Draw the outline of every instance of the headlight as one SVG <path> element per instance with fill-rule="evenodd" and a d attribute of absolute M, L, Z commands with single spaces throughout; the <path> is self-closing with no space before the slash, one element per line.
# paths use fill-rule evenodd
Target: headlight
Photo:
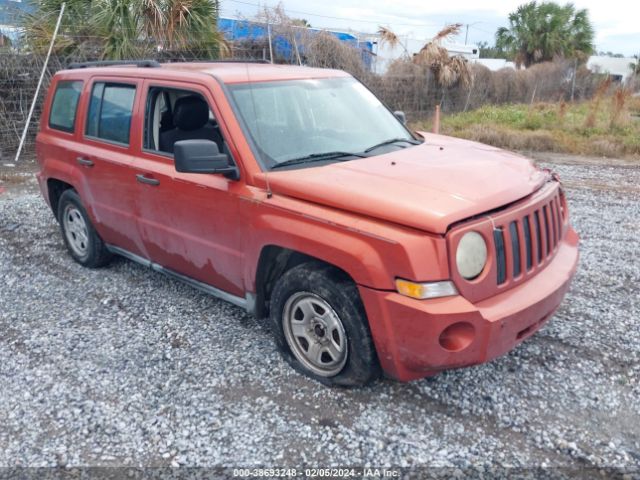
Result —
<path fill-rule="evenodd" d="M 483 237 L 477 232 L 473 231 L 465 234 L 459 242 L 456 253 L 456 264 L 459 272 L 465 279 L 470 280 L 476 278 L 483 270 L 487 260 L 487 247 Z"/>

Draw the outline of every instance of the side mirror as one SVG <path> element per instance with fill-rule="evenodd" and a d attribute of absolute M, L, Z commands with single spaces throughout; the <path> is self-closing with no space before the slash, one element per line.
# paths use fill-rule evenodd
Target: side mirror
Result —
<path fill-rule="evenodd" d="M 188 173 L 213 174 L 222 174 L 230 178 L 235 179 L 239 179 L 239 173 L 237 167 L 229 164 L 229 159 L 228 155 L 219 152 L 218 146 L 214 141 L 196 139 L 198 140 L 185 140 L 179 141 L 174 144 L 174 154 L 175 168 L 177 172 Z"/>
<path fill-rule="evenodd" d="M 394 111 L 393 114 L 403 125 L 406 125 L 407 122 L 405 113 L 402 111 Z"/>

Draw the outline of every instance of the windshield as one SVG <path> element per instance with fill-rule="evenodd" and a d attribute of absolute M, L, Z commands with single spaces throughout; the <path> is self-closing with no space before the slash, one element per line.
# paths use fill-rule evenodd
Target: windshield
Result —
<path fill-rule="evenodd" d="M 231 96 L 266 168 L 272 168 L 285 162 L 316 155 L 321 156 L 328 152 L 361 153 L 372 147 L 399 142 L 395 148 L 403 148 L 411 145 L 402 140 L 415 142 L 410 133 L 390 111 L 364 86 L 354 78 L 332 78 L 328 79 L 313 79 L 230 85 Z M 369 151 L 366 156 L 376 155 L 378 151 Z M 335 162 L 336 154 L 329 157 Z"/>

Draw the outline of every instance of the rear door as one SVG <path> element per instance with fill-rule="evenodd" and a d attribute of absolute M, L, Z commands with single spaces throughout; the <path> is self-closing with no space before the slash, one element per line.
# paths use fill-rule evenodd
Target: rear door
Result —
<path fill-rule="evenodd" d="M 84 178 L 87 184 L 85 190 L 87 198 L 83 199 L 91 207 L 96 228 L 105 242 L 117 246 L 137 255 L 145 257 L 146 253 L 137 226 L 137 213 L 135 202 L 137 185 L 131 146 L 138 133 L 133 131 L 135 106 L 140 96 L 142 80 L 119 77 L 106 77 L 96 76 L 91 79 L 83 95 L 86 97 L 80 114 L 84 121 L 82 127 L 80 147 L 75 154 L 75 161 L 84 171 Z"/>
<path fill-rule="evenodd" d="M 144 84 L 144 101 L 139 104 L 140 111 L 136 117 L 140 119 L 145 138 L 141 143 L 142 148 L 137 160 L 139 220 L 140 232 L 150 259 L 164 267 L 237 296 L 244 297 L 244 287 L 242 279 L 243 255 L 243 233 L 246 229 L 239 210 L 239 197 L 247 190 L 243 181 L 235 181 L 220 175 L 180 173 L 176 171 L 172 154 L 162 152 L 154 140 L 158 135 L 150 129 L 159 128 L 160 121 L 151 112 L 165 101 L 152 94 L 160 89 L 170 89 L 182 94 L 199 96 L 208 103 L 212 117 L 209 124 L 216 130 L 215 138 L 224 142 L 219 150 L 228 152 L 228 145 L 224 140 L 224 125 L 218 124 L 219 119 L 211 93 L 206 86 L 194 83 L 174 83 L 147 80 Z"/>

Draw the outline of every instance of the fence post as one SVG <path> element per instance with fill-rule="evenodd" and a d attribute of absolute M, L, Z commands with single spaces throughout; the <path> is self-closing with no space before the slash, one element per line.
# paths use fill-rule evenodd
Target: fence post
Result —
<path fill-rule="evenodd" d="M 572 82 L 571 91 L 571 102 L 575 101 L 574 100 L 575 90 L 577 71 L 577 59 L 578 58 L 574 59 L 574 66 Z"/>
<path fill-rule="evenodd" d="M 297 43 L 295 35 L 295 33 L 294 31 L 292 35 L 293 45 L 294 47 L 298 65 L 302 65 L 301 59 Z"/>
<path fill-rule="evenodd" d="M 48 64 L 58 32 L 65 9 L 66 3 L 62 3 L 57 21 L 45 60 L 37 86 L 25 124 L 14 162 L 17 163 L 25 141 L 29 126 L 38 98 L 39 93 L 46 71 Z"/>
<path fill-rule="evenodd" d="M 534 89 L 531 97 L 530 104 L 531 106 L 534 102 L 538 86 L 538 83 L 536 83 L 534 87 Z"/>
<path fill-rule="evenodd" d="M 433 125 L 432 132 L 435 134 L 439 134 L 440 126 L 440 114 L 441 112 L 440 105 L 436 105 L 435 110 L 433 121 Z"/>
<path fill-rule="evenodd" d="M 470 102 L 470 98 L 474 87 L 474 82 L 470 85 L 469 89 L 463 112 L 466 112 L 468 108 Z"/>
<path fill-rule="evenodd" d="M 267 30 L 269 47 L 270 59 L 270 63 L 274 64 L 273 63 L 273 50 L 272 43 L 271 26 L 269 22 L 267 22 Z"/>

